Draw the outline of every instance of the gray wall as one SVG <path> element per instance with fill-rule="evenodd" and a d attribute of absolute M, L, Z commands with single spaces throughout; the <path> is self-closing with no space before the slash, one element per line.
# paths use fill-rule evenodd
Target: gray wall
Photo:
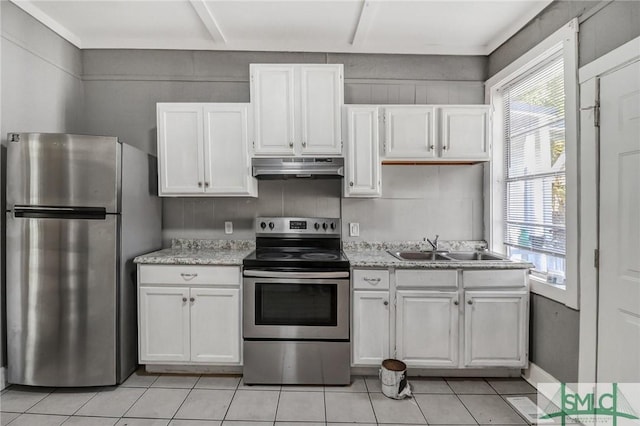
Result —
<path fill-rule="evenodd" d="M 519 32 L 489 56 L 489 76 L 492 76 L 575 17 L 579 18 L 579 66 L 584 65 L 640 35 L 640 2 L 615 0 L 607 2 L 589 1 L 555 1 Z M 532 293 L 531 302 L 530 360 L 558 379 L 567 382 L 574 382 L 578 381 L 579 345 L 579 312 L 563 305 Z"/>
<path fill-rule="evenodd" d="M 436 103 L 482 103 L 484 95 L 483 82 L 486 78 L 487 57 L 327 54 L 317 53 L 223 52 L 124 50 L 84 50 L 82 55 L 85 84 L 86 131 L 92 133 L 117 135 L 125 141 L 152 153 L 156 151 L 155 102 L 203 101 L 210 102 L 249 102 L 249 63 L 343 63 L 345 67 L 345 103 L 417 104 Z M 440 234 L 443 239 L 482 239 L 482 166 L 383 166 L 383 198 L 375 200 L 341 199 L 341 185 L 338 181 L 321 182 L 259 182 L 259 198 L 173 198 L 164 200 L 163 238 L 165 246 L 175 237 L 224 238 L 253 238 L 252 219 L 261 215 L 343 216 L 345 237 L 348 221 L 361 222 L 361 239 L 370 240 L 416 239 L 426 235 Z M 224 221 L 234 221 L 234 235 L 224 235 Z"/>
<path fill-rule="evenodd" d="M 6 136 L 8 132 L 34 131 L 41 132 L 77 132 L 81 130 L 84 92 L 81 78 L 82 68 L 81 51 L 73 46 L 8 1 L 1 1 L 1 66 L 2 86 L 0 92 L 2 118 L 0 126 L 0 132 L 2 159 L 0 170 L 2 236 L 0 246 L 0 257 L 2 261 L 2 300 L 0 304 L 2 311 L 0 327 L 3 336 L 0 342 L 0 365 L 6 365 L 4 294 L 5 290 L 5 269 L 3 252 L 5 247 L 5 189 L 6 172 L 5 168 Z"/>

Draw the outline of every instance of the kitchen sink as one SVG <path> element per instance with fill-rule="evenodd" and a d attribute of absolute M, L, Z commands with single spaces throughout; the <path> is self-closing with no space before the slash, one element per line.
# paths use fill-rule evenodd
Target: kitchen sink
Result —
<path fill-rule="evenodd" d="M 412 251 L 400 252 L 388 251 L 388 253 L 401 260 L 414 261 L 450 261 L 453 260 L 442 253 L 426 251 Z"/>
<path fill-rule="evenodd" d="M 507 260 L 503 257 L 491 253 L 481 252 L 456 252 L 452 253 L 448 253 L 446 256 L 454 260 L 463 261 L 502 261 Z"/>

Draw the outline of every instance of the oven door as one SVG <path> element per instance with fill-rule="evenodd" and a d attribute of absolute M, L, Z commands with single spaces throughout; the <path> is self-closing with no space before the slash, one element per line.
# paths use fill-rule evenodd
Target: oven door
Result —
<path fill-rule="evenodd" d="M 340 272 L 282 272 L 245 270 L 243 284 L 243 334 L 245 339 L 307 340 L 349 340 L 349 275 L 348 271 Z"/>

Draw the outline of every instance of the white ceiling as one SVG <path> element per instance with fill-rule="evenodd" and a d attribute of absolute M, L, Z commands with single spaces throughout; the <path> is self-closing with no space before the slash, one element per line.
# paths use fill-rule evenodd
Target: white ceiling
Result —
<path fill-rule="evenodd" d="M 549 4 L 553 0 L 415 0 L 411 1 L 391 0 L 180 0 L 11 0 L 16 4 L 79 48 L 98 48 L 288 51 L 377 53 L 487 55 L 510 37 Z"/>

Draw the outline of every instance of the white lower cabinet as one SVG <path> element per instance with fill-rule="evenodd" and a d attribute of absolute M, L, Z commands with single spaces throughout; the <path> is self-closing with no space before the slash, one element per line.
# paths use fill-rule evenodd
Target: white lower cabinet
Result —
<path fill-rule="evenodd" d="M 240 269 L 236 267 L 186 267 L 171 265 L 140 265 L 139 270 L 139 363 L 239 365 L 241 361 L 240 296 Z M 229 282 L 220 282 L 220 277 L 225 277 Z"/>
<path fill-rule="evenodd" d="M 458 326 L 459 311 L 458 292 L 416 291 L 398 290 L 396 294 L 396 345 L 397 357 L 412 366 L 430 366 L 453 367 L 458 366 L 458 347 L 459 337 Z"/>
<path fill-rule="evenodd" d="M 470 367 L 489 367 L 494 366 L 517 367 L 525 367 L 527 362 L 527 311 L 527 291 L 512 292 L 508 291 L 465 291 L 465 316 L 464 333 L 465 340 L 464 365 Z"/>
<path fill-rule="evenodd" d="M 353 365 L 380 365 L 383 360 L 389 358 L 389 316 L 389 291 L 365 291 L 355 290 L 353 300 Z"/>

